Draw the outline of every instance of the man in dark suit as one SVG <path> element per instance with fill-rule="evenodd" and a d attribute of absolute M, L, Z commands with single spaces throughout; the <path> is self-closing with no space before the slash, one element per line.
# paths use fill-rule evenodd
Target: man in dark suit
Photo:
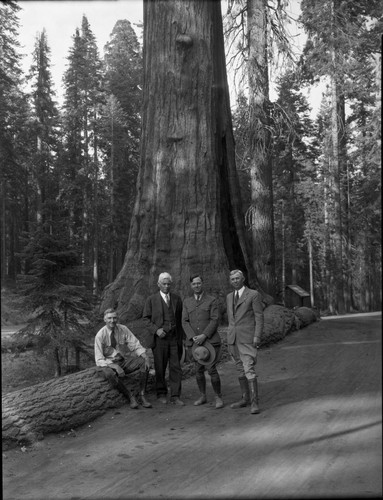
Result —
<path fill-rule="evenodd" d="M 207 369 L 215 395 L 216 405 L 216 409 L 224 407 L 221 392 L 221 384 L 220 377 L 217 370 L 217 363 L 219 362 L 221 350 L 221 341 L 220 336 L 217 330 L 219 317 L 218 306 L 216 298 L 207 294 L 203 290 L 203 280 L 199 274 L 195 274 L 190 276 L 190 282 L 193 293 L 192 297 L 184 298 L 182 316 L 182 325 L 187 339 L 185 343 L 191 357 L 193 345 L 203 345 L 206 341 L 210 342 L 214 349 L 215 353 L 213 362 L 208 364 L 196 360 L 195 364 L 196 368 L 196 381 L 200 392 L 200 396 L 193 404 L 197 406 L 207 403 L 206 392 L 206 385 L 205 370 Z"/>
<path fill-rule="evenodd" d="M 168 391 L 165 376 L 166 369 L 169 363 L 170 402 L 180 406 L 184 406 L 184 402 L 180 399 L 181 389 L 182 372 L 180 361 L 182 354 L 184 333 L 182 327 L 182 299 L 177 295 L 169 292 L 172 282 L 172 278 L 169 273 L 165 272 L 159 275 L 158 282 L 159 292 L 148 297 L 144 306 L 143 317 L 144 323 L 153 337 L 152 349 L 156 376 L 156 387 L 157 397 L 160 402 L 166 404 Z"/>
<path fill-rule="evenodd" d="M 242 399 L 238 402 L 232 404 L 230 408 L 239 408 L 247 406 L 251 403 L 251 414 L 259 414 L 257 377 L 255 367 L 257 360 L 257 352 L 263 331 L 264 321 L 262 297 L 259 292 L 244 286 L 245 279 L 241 270 L 234 270 L 230 272 L 230 282 L 235 290 L 227 295 L 227 311 L 229 324 L 227 334 L 228 349 L 230 354 L 236 365 L 242 394 Z"/>

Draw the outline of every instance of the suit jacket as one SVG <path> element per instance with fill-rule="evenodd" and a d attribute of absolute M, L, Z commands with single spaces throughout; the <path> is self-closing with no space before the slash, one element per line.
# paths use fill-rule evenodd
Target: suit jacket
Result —
<path fill-rule="evenodd" d="M 254 336 L 261 338 L 263 332 L 264 320 L 262 298 L 261 293 L 246 287 L 239 299 L 237 304 L 234 309 L 234 292 L 227 294 L 227 312 L 229 324 L 227 334 L 227 340 L 228 344 L 234 344 L 235 342 L 244 343 L 252 343 Z"/>
<path fill-rule="evenodd" d="M 195 335 L 205 334 L 210 342 L 214 344 L 220 344 L 221 340 L 217 331 L 219 314 L 217 301 L 214 297 L 203 293 L 200 302 L 195 299 L 194 295 L 185 299 L 183 303 L 182 318 L 182 324 L 187 340 L 186 345 L 189 346 L 193 345 L 193 341 L 191 340 Z"/>
<path fill-rule="evenodd" d="M 156 331 L 164 325 L 163 308 L 163 304 L 164 302 L 159 291 L 158 292 L 148 297 L 145 303 L 142 317 L 144 324 L 153 337 L 153 344 L 149 347 L 153 349 L 155 347 L 157 338 Z M 182 299 L 177 295 L 170 292 L 170 302 L 174 313 L 176 325 L 176 331 L 177 343 L 181 346 L 184 336 L 184 332 L 182 326 Z"/>

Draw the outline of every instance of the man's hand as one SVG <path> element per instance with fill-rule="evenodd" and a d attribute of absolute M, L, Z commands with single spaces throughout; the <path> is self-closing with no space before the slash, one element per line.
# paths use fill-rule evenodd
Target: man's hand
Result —
<path fill-rule="evenodd" d="M 157 336 L 161 337 L 159 338 L 164 338 L 166 336 L 166 332 L 162 329 L 164 328 L 159 328 L 156 332 Z"/>
<path fill-rule="evenodd" d="M 253 347 L 257 348 L 258 350 L 260 343 L 260 339 L 258 337 L 254 337 L 253 340 Z"/>
<path fill-rule="evenodd" d="M 142 355 L 143 359 L 144 357 L 145 363 L 145 367 L 147 371 L 150 369 L 150 361 L 147 355 Z"/>
<path fill-rule="evenodd" d="M 193 340 L 196 344 L 201 345 L 203 344 L 207 337 L 205 334 L 200 334 L 200 335 L 193 337 Z"/>

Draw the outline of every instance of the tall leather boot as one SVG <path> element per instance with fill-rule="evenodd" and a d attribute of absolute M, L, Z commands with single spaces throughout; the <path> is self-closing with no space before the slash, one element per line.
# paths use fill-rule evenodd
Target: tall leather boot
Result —
<path fill-rule="evenodd" d="M 224 404 L 222 399 L 221 388 L 221 382 L 219 377 L 213 377 L 215 378 L 211 378 L 211 383 L 215 394 L 215 398 L 216 402 L 215 407 L 217 409 L 223 408 Z"/>
<path fill-rule="evenodd" d="M 236 409 L 243 407 L 246 407 L 249 403 L 250 405 L 250 398 L 249 385 L 248 381 L 246 377 L 239 377 L 239 382 L 241 390 L 242 395 L 242 399 L 241 400 L 230 405 L 231 408 Z"/>
<path fill-rule="evenodd" d="M 139 406 L 137 401 L 135 397 L 125 385 L 122 381 L 118 379 L 116 383 L 116 388 L 129 400 L 131 409 L 137 409 Z"/>
<path fill-rule="evenodd" d="M 152 404 L 145 398 L 146 388 L 148 377 L 148 370 L 145 370 L 145 372 L 141 372 L 140 377 L 140 401 L 143 407 L 146 408 L 151 408 Z"/>
<path fill-rule="evenodd" d="M 252 379 L 254 380 L 249 381 L 250 390 L 251 404 L 251 414 L 256 414 L 260 413 L 260 410 L 258 404 L 259 403 L 258 392 L 257 378 Z"/>
<path fill-rule="evenodd" d="M 196 380 L 201 396 L 194 403 L 195 407 L 206 403 L 207 402 L 206 393 L 206 379 L 204 373 L 202 378 L 200 375 L 200 377 L 196 376 Z"/>

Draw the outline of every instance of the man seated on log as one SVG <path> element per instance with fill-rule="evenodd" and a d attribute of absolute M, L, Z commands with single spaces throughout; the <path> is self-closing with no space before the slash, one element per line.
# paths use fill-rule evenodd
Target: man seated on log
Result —
<path fill-rule="evenodd" d="M 152 408 L 151 404 L 145 397 L 146 387 L 150 365 L 149 359 L 144 348 L 130 330 L 124 325 L 117 323 L 117 313 L 112 309 L 107 309 L 104 313 L 104 321 L 106 325 L 100 329 L 95 338 L 95 357 L 96 365 L 100 367 L 105 378 L 111 385 L 117 389 L 127 398 L 130 403 L 130 408 L 136 409 L 140 406 L 135 397 L 119 378 L 139 370 L 140 372 L 140 396 L 139 400 L 142 406 L 146 408 Z"/>

